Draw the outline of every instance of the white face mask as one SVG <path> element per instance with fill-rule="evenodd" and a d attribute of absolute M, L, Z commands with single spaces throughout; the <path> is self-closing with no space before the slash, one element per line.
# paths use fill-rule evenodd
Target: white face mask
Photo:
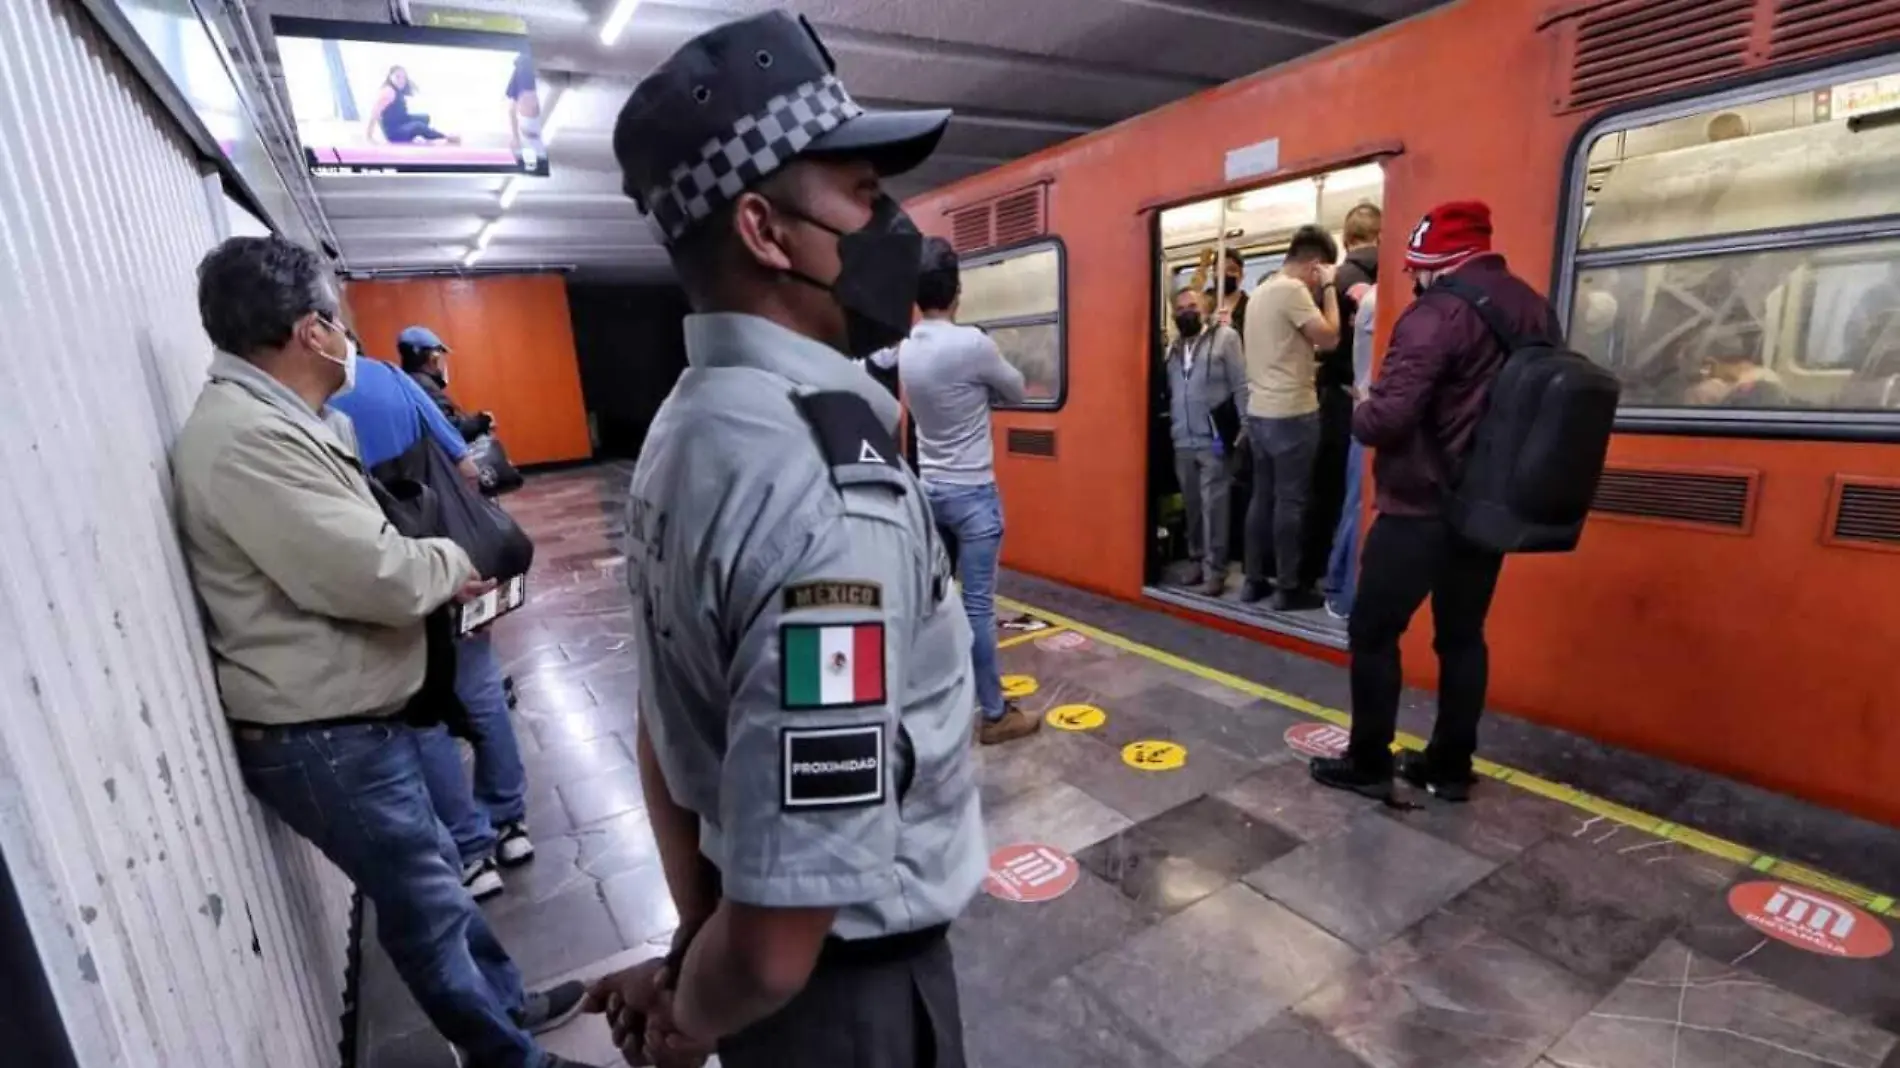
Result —
<path fill-rule="evenodd" d="M 334 363 L 340 363 L 344 371 L 344 381 L 341 387 L 331 396 L 338 397 L 346 395 L 353 391 L 356 382 L 357 363 L 359 355 L 355 341 L 345 332 L 346 354 L 342 360 L 338 360 L 319 350 L 319 355 Z M 341 332 L 341 327 L 327 321 L 326 325 Z"/>

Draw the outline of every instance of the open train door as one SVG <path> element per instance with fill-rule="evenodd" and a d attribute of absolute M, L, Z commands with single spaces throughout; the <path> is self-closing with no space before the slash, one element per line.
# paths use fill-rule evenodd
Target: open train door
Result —
<path fill-rule="evenodd" d="M 1223 518 L 1218 507 L 1199 509 L 1202 522 L 1190 525 L 1188 511 L 1193 498 L 1219 495 L 1183 493 L 1172 440 L 1170 353 L 1179 335 L 1173 321 L 1175 299 L 1185 291 L 1198 295 L 1204 320 L 1234 326 L 1244 337 L 1251 294 L 1280 269 L 1289 240 L 1302 226 L 1321 225 L 1342 245 L 1347 215 L 1362 206 L 1383 209 L 1384 171 L 1378 162 L 1360 163 L 1151 211 L 1152 276 L 1147 556 L 1144 593 L 1157 599 L 1335 647 L 1344 647 L 1344 621 L 1323 608 L 1276 613 L 1267 598 L 1245 599 L 1246 517 L 1252 501 L 1252 458 L 1244 443 L 1217 456 L 1228 504 Z M 1314 587 L 1321 587 L 1343 503 L 1351 401 L 1344 395 L 1321 397 L 1323 438 L 1315 460 L 1305 525 L 1312 535 L 1305 540 L 1302 576 Z M 1190 526 L 1216 527 L 1225 535 L 1214 549 L 1220 565 L 1213 574 L 1198 565 L 1202 550 L 1190 544 Z M 1249 379 L 1260 373 L 1261 353 L 1246 359 Z"/>

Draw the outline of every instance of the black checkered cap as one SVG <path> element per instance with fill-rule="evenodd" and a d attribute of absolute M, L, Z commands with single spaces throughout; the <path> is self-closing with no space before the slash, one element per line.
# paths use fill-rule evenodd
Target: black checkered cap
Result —
<path fill-rule="evenodd" d="M 744 189 L 769 176 L 809 146 L 814 140 L 864 113 L 835 76 L 827 74 L 820 79 L 803 83 L 791 92 L 772 97 L 760 113 L 739 117 L 728 136 L 707 141 L 697 162 L 680 164 L 671 171 L 666 185 L 646 190 L 642 199 L 663 242 L 675 242 L 693 226 L 736 198 Z"/>

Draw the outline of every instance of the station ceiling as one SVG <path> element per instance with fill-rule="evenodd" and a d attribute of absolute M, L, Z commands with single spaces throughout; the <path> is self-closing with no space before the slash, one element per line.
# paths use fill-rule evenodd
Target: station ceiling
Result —
<path fill-rule="evenodd" d="M 808 0 L 790 6 L 816 25 L 854 96 L 871 107 L 953 107 L 957 114 L 935 158 L 894 185 L 901 198 L 968 176 L 1186 96 L 1414 15 L 1442 0 Z M 615 116 L 637 80 L 691 36 L 729 19 L 784 5 L 767 0 L 642 0 L 613 45 L 603 44 L 601 31 L 617 0 L 458 0 L 457 9 L 522 17 L 526 21 L 543 87 L 552 177 L 526 180 L 504 199 L 508 178 L 496 176 L 325 177 L 316 179 L 319 200 L 352 271 L 456 268 L 468 257 L 478 232 L 495 223 L 476 268 L 571 266 L 584 275 L 633 281 L 666 279 L 671 272 L 643 217 L 622 193 L 609 141 Z M 267 55 L 275 55 L 267 31 L 270 14 L 387 22 L 386 0 L 254 0 Z"/>

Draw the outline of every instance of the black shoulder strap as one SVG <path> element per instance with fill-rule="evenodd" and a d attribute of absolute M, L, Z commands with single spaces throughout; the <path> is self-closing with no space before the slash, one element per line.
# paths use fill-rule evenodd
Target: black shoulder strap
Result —
<path fill-rule="evenodd" d="M 827 464 L 839 479 L 849 468 L 900 468 L 900 455 L 895 440 L 879 419 L 867 400 L 851 391 L 832 391 L 799 395 L 794 398 L 803 415 L 814 430 Z"/>
<path fill-rule="evenodd" d="M 1488 294 L 1481 288 L 1452 274 L 1442 276 L 1431 285 L 1431 290 L 1441 290 L 1461 299 L 1473 308 L 1504 348 L 1507 356 L 1525 346 L 1524 339 L 1519 336 Z"/>

